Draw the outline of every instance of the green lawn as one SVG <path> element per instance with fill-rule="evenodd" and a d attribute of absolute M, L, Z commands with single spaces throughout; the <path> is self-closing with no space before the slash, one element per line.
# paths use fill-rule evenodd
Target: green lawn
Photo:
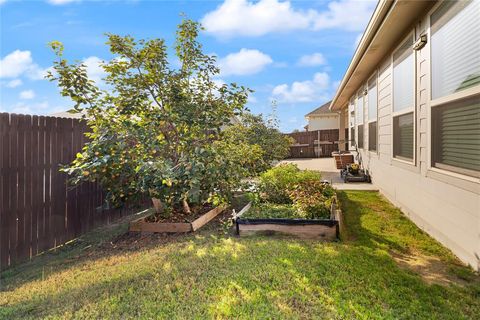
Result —
<path fill-rule="evenodd" d="M 245 318 L 293 318 L 392 319 L 396 318 L 427 319 L 478 319 L 480 312 L 480 278 L 469 269 L 461 265 L 451 253 L 418 229 L 376 192 L 351 191 L 339 194 L 345 216 L 346 231 L 342 242 L 332 243 L 273 237 L 237 238 L 223 234 L 224 226 L 217 221 L 195 235 L 176 236 L 126 237 L 114 238 L 126 230 L 126 224 L 93 233 L 59 251 L 40 257 L 33 262 L 4 272 L 0 294 L 0 319 L 29 318 L 109 318 L 114 319 L 139 318 Z"/>

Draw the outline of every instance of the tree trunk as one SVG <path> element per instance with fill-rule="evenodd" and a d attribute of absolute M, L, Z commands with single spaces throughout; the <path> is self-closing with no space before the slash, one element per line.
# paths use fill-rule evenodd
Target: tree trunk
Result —
<path fill-rule="evenodd" d="M 162 214 L 164 211 L 164 206 L 163 204 L 160 200 L 156 198 L 152 198 L 152 202 L 154 207 L 157 214 Z"/>
<path fill-rule="evenodd" d="M 183 211 L 188 214 L 191 214 L 191 210 L 189 205 L 187 199 L 183 199 Z"/>

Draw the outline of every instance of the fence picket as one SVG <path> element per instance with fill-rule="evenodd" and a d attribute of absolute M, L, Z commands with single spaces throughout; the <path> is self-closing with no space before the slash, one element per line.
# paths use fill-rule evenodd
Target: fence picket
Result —
<path fill-rule="evenodd" d="M 129 213 L 127 209 L 96 210 L 103 204 L 104 193 L 96 183 L 85 183 L 74 188 L 67 188 L 67 176 L 59 171 L 59 165 L 70 163 L 88 140 L 84 135 L 87 129 L 85 123 L 77 119 L 73 119 L 0 113 L 0 271 L 8 267 L 75 238 L 96 226 L 110 222 Z"/>
<path fill-rule="evenodd" d="M 9 158 L 10 154 L 9 149 L 9 144 L 10 118 L 9 114 L 1 113 L 0 116 L 0 134 L 2 138 L 0 140 L 0 149 L 1 153 L 0 158 L 0 185 L 1 183 L 0 192 L 1 192 L 0 199 L 0 270 L 9 265 L 9 210 L 10 194 L 9 177 L 8 175 L 10 171 L 9 162 Z"/>

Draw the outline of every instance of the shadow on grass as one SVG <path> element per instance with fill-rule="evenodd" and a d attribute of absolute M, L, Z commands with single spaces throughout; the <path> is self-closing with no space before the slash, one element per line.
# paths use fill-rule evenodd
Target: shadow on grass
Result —
<path fill-rule="evenodd" d="M 444 318 L 474 317 L 480 310 L 480 302 L 471 293 L 456 287 L 429 286 L 416 276 L 399 269 L 390 257 L 382 251 L 360 246 L 350 246 L 340 243 L 326 243 L 288 239 L 255 237 L 246 239 L 232 238 L 221 238 L 198 242 L 185 238 L 180 247 L 173 243 L 156 250 L 136 254 L 134 258 L 129 257 L 100 261 L 86 269 L 79 267 L 66 279 L 54 276 L 49 281 L 57 286 L 45 289 L 36 284 L 20 289 L 31 292 L 3 306 L 0 316 L 10 319 L 17 318 L 62 317 L 85 318 L 161 318 L 173 315 L 179 318 L 287 318 L 292 317 L 309 318 L 315 315 L 321 318 L 343 317 L 348 318 L 429 318 L 437 316 Z"/>
<path fill-rule="evenodd" d="M 218 219 L 199 233 L 179 236 L 122 237 L 111 240 L 125 231 L 126 224 L 119 226 L 119 230 L 104 238 L 103 244 L 72 251 L 49 259 L 52 270 L 43 282 L 38 274 L 43 266 L 39 264 L 27 265 L 21 274 L 18 270 L 9 278 L 9 292 L 0 292 L 0 319 L 53 317 L 80 318 L 166 318 L 174 315 L 178 318 L 333 318 L 442 318 L 446 319 L 473 318 L 480 313 L 480 289 L 471 287 L 428 285 L 416 274 L 400 268 L 389 254 L 390 250 L 405 252 L 431 244 L 432 240 L 417 243 L 410 239 L 400 241 L 401 236 L 388 235 L 391 216 L 382 216 L 383 200 L 375 193 L 367 193 L 362 199 L 359 194 L 341 192 L 340 197 L 345 215 L 346 241 L 337 243 L 329 243 L 273 237 L 236 238 L 222 235 Z M 412 239 L 418 238 L 418 231 L 412 232 Z M 407 222 L 396 216 L 394 221 Z M 405 228 L 415 227 L 409 223 Z"/>
<path fill-rule="evenodd" d="M 130 253 L 148 251 L 158 246 L 173 243 L 184 243 L 197 238 L 203 238 L 208 235 L 214 234 L 221 235 L 225 233 L 222 227 L 225 221 L 231 217 L 231 210 L 226 210 L 203 228 L 193 234 L 157 234 L 143 235 L 139 233 L 128 233 L 129 222 L 147 214 L 136 214 L 125 217 L 109 225 L 99 227 L 55 249 L 50 250 L 35 257 L 30 261 L 8 268 L 0 273 L 0 292 L 11 290 L 24 284 L 35 281 L 42 281 L 55 274 L 77 267 L 87 265 L 96 261 Z"/>
<path fill-rule="evenodd" d="M 396 242 L 389 239 L 381 234 L 374 232 L 369 228 L 365 228 L 363 220 L 364 216 L 372 212 L 372 208 L 365 205 L 369 203 L 357 201 L 344 191 L 337 191 L 344 216 L 345 232 L 346 233 L 343 237 L 343 240 L 355 244 L 372 248 L 375 248 L 380 246 L 385 247 L 402 252 L 407 252 L 409 249 Z M 372 201 L 377 200 L 378 193 L 373 191 L 365 192 L 367 191 L 361 191 L 365 194 L 372 196 Z"/>

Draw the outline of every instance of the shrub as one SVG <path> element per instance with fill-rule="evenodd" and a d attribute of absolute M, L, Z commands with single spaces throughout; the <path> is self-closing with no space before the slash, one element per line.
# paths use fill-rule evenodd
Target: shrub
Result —
<path fill-rule="evenodd" d="M 290 199 L 287 192 L 287 186 L 294 185 L 297 181 L 297 176 L 300 170 L 296 165 L 292 164 L 282 164 L 267 171 L 260 175 L 259 191 L 263 200 L 275 203 L 290 203 Z"/>
<path fill-rule="evenodd" d="M 290 204 L 285 204 L 263 203 L 257 203 L 241 217 L 243 218 L 268 219 L 295 219 L 304 218 L 300 212 Z"/>
<path fill-rule="evenodd" d="M 321 175 L 319 172 L 307 170 L 301 170 L 294 164 L 282 164 L 263 173 L 260 177 L 259 189 L 262 200 L 279 204 L 286 204 L 293 203 L 289 195 L 289 191 L 293 189 L 295 185 L 296 185 L 303 181 L 321 181 Z"/>
<path fill-rule="evenodd" d="M 330 209 L 332 198 L 335 193 L 332 187 L 324 184 L 319 180 L 303 180 L 296 185 L 293 189 L 289 191 L 289 196 L 293 203 L 293 206 L 300 212 L 305 214 L 305 218 L 315 219 L 324 218 L 330 218 Z"/>
<path fill-rule="evenodd" d="M 330 217 L 330 208 L 335 191 L 332 187 L 321 182 L 321 175 L 318 171 L 304 170 L 300 170 L 295 164 L 282 164 L 267 171 L 260 176 L 260 181 L 258 189 L 260 195 L 259 200 L 270 203 L 269 205 L 275 204 L 280 205 L 293 204 L 293 209 L 295 209 L 297 218 L 317 219 Z"/>

